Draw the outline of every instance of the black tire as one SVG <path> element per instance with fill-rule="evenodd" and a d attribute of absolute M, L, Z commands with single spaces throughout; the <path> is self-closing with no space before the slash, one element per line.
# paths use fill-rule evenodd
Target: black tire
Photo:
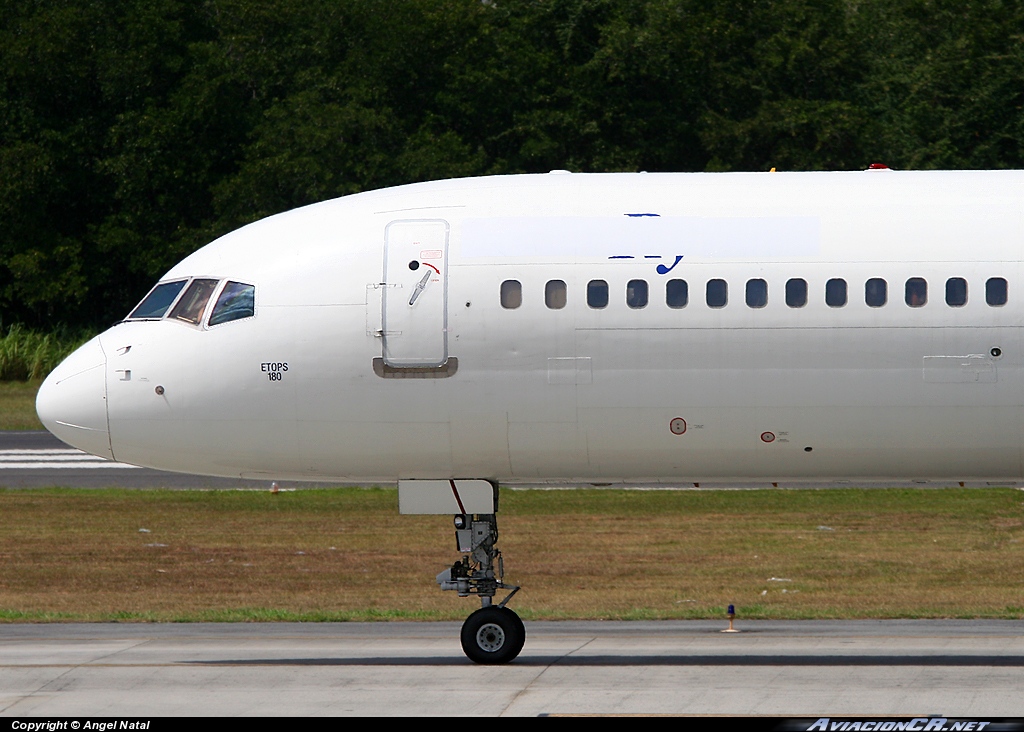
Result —
<path fill-rule="evenodd" d="M 462 647 L 467 656 L 476 663 L 492 665 L 508 663 L 518 656 L 525 642 L 525 627 L 517 614 L 507 608 L 487 607 L 478 610 L 469 616 L 462 627 L 461 636 Z"/>
<path fill-rule="evenodd" d="M 509 614 L 509 615 L 517 625 L 519 629 L 519 644 L 516 653 L 517 656 L 522 649 L 525 642 L 526 633 L 524 624 L 520 617 L 513 611 L 507 608 L 502 608 L 503 611 Z"/>

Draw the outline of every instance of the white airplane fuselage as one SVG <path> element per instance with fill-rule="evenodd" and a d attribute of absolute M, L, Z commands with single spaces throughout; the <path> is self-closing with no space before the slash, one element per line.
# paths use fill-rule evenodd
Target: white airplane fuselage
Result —
<path fill-rule="evenodd" d="M 255 286 L 253 315 L 210 326 L 216 292 L 196 325 L 171 318 L 129 319 L 107 330 L 60 365 L 41 388 L 37 407 L 44 424 L 63 440 L 97 455 L 160 469 L 218 476 L 321 481 L 480 478 L 505 483 L 896 478 L 1005 481 L 1024 477 L 1024 375 L 1022 371 L 1022 172 L 871 172 L 848 173 L 531 175 L 439 181 L 359 194 L 277 215 L 238 230 L 204 247 L 175 266 L 160 282 L 201 278 Z"/>

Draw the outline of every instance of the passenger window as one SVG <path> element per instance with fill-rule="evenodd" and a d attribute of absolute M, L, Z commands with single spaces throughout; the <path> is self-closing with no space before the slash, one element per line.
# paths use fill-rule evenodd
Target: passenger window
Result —
<path fill-rule="evenodd" d="M 767 284 L 765 280 L 761 279 L 752 279 L 747 281 L 746 286 L 746 304 L 752 308 L 762 308 L 766 306 L 767 302 Z"/>
<path fill-rule="evenodd" d="M 545 303 L 549 309 L 561 309 L 565 307 L 567 302 L 567 293 L 566 282 L 559 280 L 552 280 L 547 282 L 545 289 Z"/>
<path fill-rule="evenodd" d="M 246 318 L 254 316 L 255 286 L 247 284 L 229 281 L 225 286 L 215 304 L 209 320 L 211 326 Z"/>
<path fill-rule="evenodd" d="M 905 300 L 907 305 L 915 308 L 924 306 L 927 302 L 927 283 L 925 279 L 921 278 L 911 278 L 906 281 Z"/>
<path fill-rule="evenodd" d="M 881 278 L 871 278 L 866 281 L 865 286 L 865 301 L 868 306 L 876 308 L 884 306 L 887 301 L 887 282 Z"/>
<path fill-rule="evenodd" d="M 515 309 L 521 306 L 522 300 L 522 293 L 521 282 L 514 280 L 508 280 L 501 283 L 500 291 L 500 298 L 501 306 L 506 309 Z"/>
<path fill-rule="evenodd" d="M 714 308 L 722 308 L 727 304 L 728 294 L 728 290 L 726 281 L 719 279 L 712 279 L 707 282 L 706 287 L 706 301 L 708 306 Z"/>
<path fill-rule="evenodd" d="M 607 282 L 603 280 L 591 280 L 587 286 L 587 303 L 589 307 L 596 309 L 601 309 L 607 307 L 609 300 L 609 288 Z"/>
<path fill-rule="evenodd" d="M 209 300 L 218 283 L 217 279 L 194 279 L 174 307 L 168 317 L 193 324 L 198 324 L 202 317 Z"/>
<path fill-rule="evenodd" d="M 826 281 L 825 296 L 826 304 L 831 307 L 842 307 L 846 305 L 847 301 L 847 284 L 844 279 L 837 278 Z"/>
<path fill-rule="evenodd" d="M 626 301 L 628 306 L 633 309 L 639 309 L 645 307 L 648 303 L 648 283 L 644 280 L 632 280 L 628 282 L 626 290 Z"/>
<path fill-rule="evenodd" d="M 986 283 L 986 301 L 989 306 L 1002 306 L 1006 304 L 1007 300 L 1007 281 L 1003 278 L 990 278 Z"/>
<path fill-rule="evenodd" d="M 949 278 L 946 283 L 946 290 L 945 294 L 946 304 L 952 307 L 960 307 L 965 305 L 967 301 L 967 283 L 965 279 L 961 278 Z"/>
<path fill-rule="evenodd" d="M 804 307 L 807 302 L 807 284 L 805 280 L 798 278 L 787 280 L 785 297 L 787 306 L 794 308 Z"/>
<path fill-rule="evenodd" d="M 688 283 L 684 280 L 678 279 L 668 280 L 666 287 L 666 303 L 670 308 L 677 309 L 685 307 L 688 303 Z"/>
<path fill-rule="evenodd" d="M 157 284 L 128 317 L 130 319 L 161 319 L 182 289 L 188 280 L 177 281 Z"/>

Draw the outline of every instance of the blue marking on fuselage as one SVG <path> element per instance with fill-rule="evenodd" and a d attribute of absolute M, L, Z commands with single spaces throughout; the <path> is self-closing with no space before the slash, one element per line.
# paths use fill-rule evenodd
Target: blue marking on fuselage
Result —
<path fill-rule="evenodd" d="M 668 273 L 683 259 L 684 255 L 676 255 L 675 260 L 672 265 L 667 267 L 663 264 L 659 264 L 656 268 L 657 273 L 663 275 Z"/>
<path fill-rule="evenodd" d="M 626 213 L 625 216 L 630 217 L 660 217 L 660 214 L 654 213 Z"/>
<path fill-rule="evenodd" d="M 684 255 L 675 255 L 675 259 L 671 265 L 667 266 L 663 264 L 658 264 L 656 268 L 656 273 L 663 275 L 667 274 L 674 269 L 679 262 L 684 258 Z M 632 255 L 612 255 L 607 258 L 611 260 L 629 260 L 636 259 L 639 257 Z M 662 255 L 643 255 L 643 259 L 662 259 Z"/>

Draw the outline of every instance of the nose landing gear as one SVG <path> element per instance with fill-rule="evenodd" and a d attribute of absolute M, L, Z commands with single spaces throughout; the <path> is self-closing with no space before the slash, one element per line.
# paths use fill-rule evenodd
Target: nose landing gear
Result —
<path fill-rule="evenodd" d="M 504 584 L 502 555 L 495 545 L 498 539 L 496 515 L 498 507 L 498 484 L 492 481 L 475 479 L 401 479 L 399 483 L 399 509 L 402 514 L 454 515 L 456 549 L 464 556 L 449 568 L 438 574 L 436 579 L 442 590 L 456 591 L 460 597 L 476 596 L 480 598 L 481 608 L 467 618 L 461 632 L 461 641 L 464 652 L 474 662 L 482 664 L 502 664 L 514 660 L 523 648 L 526 636 L 523 621 L 506 604 L 521 587 Z M 493 604 L 498 590 L 511 590 L 502 601 Z"/>
<path fill-rule="evenodd" d="M 503 561 L 500 551 L 495 546 L 498 536 L 495 514 L 469 515 L 461 514 L 454 517 L 457 549 L 464 554 L 461 560 L 438 575 L 436 579 L 442 590 L 456 590 L 460 597 L 475 595 L 480 596 L 482 607 L 467 618 L 461 632 L 461 641 L 464 652 L 472 661 L 483 664 L 504 664 L 517 657 L 525 643 L 525 627 L 519 616 L 505 605 L 521 587 L 503 583 Z M 499 604 L 493 605 L 493 599 L 499 589 L 512 590 Z"/>

